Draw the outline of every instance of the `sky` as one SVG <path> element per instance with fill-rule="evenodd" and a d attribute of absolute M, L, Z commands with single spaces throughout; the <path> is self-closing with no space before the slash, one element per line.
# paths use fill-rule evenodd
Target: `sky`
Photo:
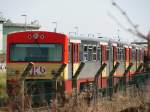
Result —
<path fill-rule="evenodd" d="M 115 16 L 121 24 L 128 28 L 130 26 L 125 19 L 117 9 L 111 5 L 111 0 L 0 0 L 0 11 L 5 18 L 10 19 L 14 22 L 18 22 L 23 23 L 25 22 L 25 18 L 20 15 L 26 14 L 27 16 L 27 23 L 31 23 L 30 22 L 38 19 L 41 26 L 41 30 L 52 31 L 56 25 L 52 22 L 57 22 L 57 31 L 59 32 L 63 32 L 68 34 L 68 32 L 74 32 L 76 31 L 75 27 L 77 26 L 79 30 L 78 34 L 84 35 L 93 34 L 96 36 L 98 35 L 111 38 L 117 38 L 119 34 L 119 36 L 122 41 L 130 42 L 131 41 L 141 41 L 141 39 L 127 32 L 120 28 L 120 26 L 116 24 L 116 23 L 109 15 L 111 12 L 111 15 Z M 150 30 L 150 0 L 115 0 L 115 2 L 119 4 L 122 9 L 124 9 L 128 15 L 134 22 L 134 23 L 139 25 L 140 30 L 145 34 Z"/>

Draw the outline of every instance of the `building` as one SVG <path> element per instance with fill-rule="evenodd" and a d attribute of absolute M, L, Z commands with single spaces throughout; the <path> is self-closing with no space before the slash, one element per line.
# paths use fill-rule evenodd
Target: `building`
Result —
<path fill-rule="evenodd" d="M 12 33 L 10 32 L 15 32 L 28 30 L 28 31 L 32 30 L 30 31 L 35 30 L 39 30 L 40 28 L 40 26 L 38 22 L 36 21 L 33 22 L 29 24 L 23 23 L 15 23 L 8 19 L 6 20 L 5 18 L 1 17 L 0 18 L 0 62 L 4 62 L 5 58 L 6 50 L 6 40 L 7 34 Z"/>

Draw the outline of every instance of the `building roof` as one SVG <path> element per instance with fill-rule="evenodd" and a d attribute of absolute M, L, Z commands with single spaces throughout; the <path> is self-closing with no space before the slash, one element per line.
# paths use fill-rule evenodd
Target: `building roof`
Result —
<path fill-rule="evenodd" d="M 3 23 L 5 21 L 5 17 L 4 19 L 1 15 L 0 18 L 0 23 Z"/>
<path fill-rule="evenodd" d="M 34 24 L 26 24 L 25 26 L 25 23 L 15 23 L 8 19 L 8 20 L 5 21 L 3 25 L 5 26 L 3 27 L 21 27 L 21 28 L 25 27 L 35 29 L 39 29 L 41 26 L 38 24 L 32 23 Z"/>

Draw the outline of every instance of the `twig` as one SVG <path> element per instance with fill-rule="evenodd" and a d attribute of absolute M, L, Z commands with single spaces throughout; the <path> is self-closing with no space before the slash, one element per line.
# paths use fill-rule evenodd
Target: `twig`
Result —
<path fill-rule="evenodd" d="M 125 18 L 130 25 L 131 25 L 132 28 L 133 29 L 129 28 L 128 29 L 123 26 L 123 25 L 119 23 L 117 19 L 116 18 L 115 20 L 113 16 L 113 21 L 114 19 L 118 25 L 125 30 L 141 38 L 148 40 L 148 37 L 146 36 L 138 30 L 139 25 L 135 24 L 134 23 L 129 17 L 125 11 L 115 2 L 113 1 L 115 0 L 111 0 L 113 6 L 117 8 Z"/>

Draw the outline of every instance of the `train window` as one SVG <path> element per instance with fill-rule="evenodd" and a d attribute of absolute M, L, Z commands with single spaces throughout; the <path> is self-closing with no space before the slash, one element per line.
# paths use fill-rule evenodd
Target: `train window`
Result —
<path fill-rule="evenodd" d="M 120 48 L 120 60 L 123 61 L 124 61 L 125 53 L 124 48 Z"/>
<path fill-rule="evenodd" d="M 62 61 L 62 51 L 63 53 L 62 48 L 64 47 L 60 44 L 12 44 L 10 48 L 11 49 L 10 56 L 10 61 L 20 61 L 24 62 L 24 61 L 28 62 L 32 61 L 33 62 L 49 62 Z"/>
<path fill-rule="evenodd" d="M 101 50 L 99 46 L 97 49 L 97 60 L 101 60 Z"/>
<path fill-rule="evenodd" d="M 87 61 L 88 59 L 88 53 L 84 53 L 84 61 Z"/>
<path fill-rule="evenodd" d="M 86 61 L 88 60 L 88 46 L 86 45 L 85 44 L 83 48 L 84 48 L 83 56 L 83 60 Z"/>
<path fill-rule="evenodd" d="M 88 61 L 91 61 L 92 59 L 92 54 L 89 54 L 88 57 Z"/>
<path fill-rule="evenodd" d="M 93 56 L 92 57 L 93 51 L 91 44 L 89 47 L 88 45 L 88 61 L 91 61 Z"/>
<path fill-rule="evenodd" d="M 95 61 L 97 59 L 96 54 L 96 46 L 97 45 L 93 46 L 93 60 Z"/>
<path fill-rule="evenodd" d="M 92 46 L 88 46 L 88 51 L 92 51 Z"/>
<path fill-rule="evenodd" d="M 96 53 L 96 46 L 93 46 L 93 52 Z"/>
<path fill-rule="evenodd" d="M 125 57 L 125 52 L 124 48 L 118 48 L 117 53 L 117 59 L 121 61 L 124 61 Z"/>
<path fill-rule="evenodd" d="M 88 50 L 88 46 L 86 45 L 84 45 L 84 52 L 87 52 Z"/>
<path fill-rule="evenodd" d="M 136 50 L 134 48 L 132 51 L 132 60 L 135 60 L 136 58 Z"/>
<path fill-rule="evenodd" d="M 93 53 L 93 59 L 95 62 L 96 58 L 96 53 Z"/>
<path fill-rule="evenodd" d="M 123 52 L 121 47 L 119 50 L 120 60 L 121 62 L 123 57 Z"/>
<path fill-rule="evenodd" d="M 79 60 L 82 61 L 83 61 L 83 53 L 84 55 L 83 50 L 84 46 L 81 44 L 79 46 Z"/>

